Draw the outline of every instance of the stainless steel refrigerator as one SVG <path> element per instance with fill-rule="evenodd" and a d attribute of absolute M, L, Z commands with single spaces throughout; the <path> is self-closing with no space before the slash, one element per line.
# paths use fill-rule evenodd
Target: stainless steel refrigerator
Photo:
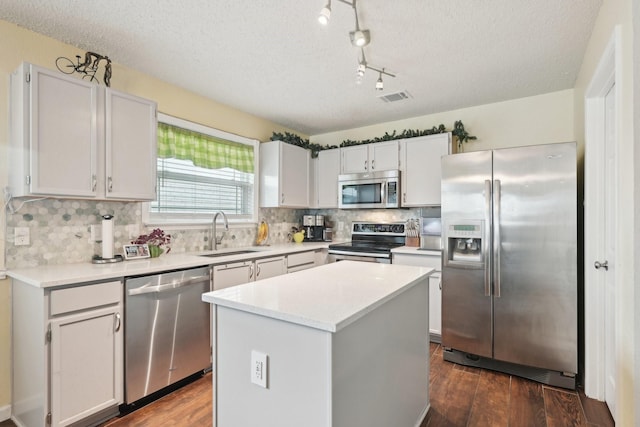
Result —
<path fill-rule="evenodd" d="M 577 348 L 578 333 L 576 144 L 572 142 L 454 154 L 442 157 L 442 218 L 443 222 L 442 315 L 442 342 L 445 360 L 506 372 L 556 386 L 574 389 L 578 363 Z"/>

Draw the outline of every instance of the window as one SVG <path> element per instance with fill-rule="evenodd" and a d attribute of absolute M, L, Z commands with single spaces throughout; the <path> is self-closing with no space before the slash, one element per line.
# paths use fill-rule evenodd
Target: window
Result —
<path fill-rule="evenodd" d="M 218 211 L 223 210 L 231 222 L 257 222 L 257 192 L 255 188 L 258 141 L 231 134 L 159 113 L 158 124 L 157 199 L 148 204 L 148 211 L 145 220 L 150 223 L 195 223 L 210 222 L 213 214 Z"/>

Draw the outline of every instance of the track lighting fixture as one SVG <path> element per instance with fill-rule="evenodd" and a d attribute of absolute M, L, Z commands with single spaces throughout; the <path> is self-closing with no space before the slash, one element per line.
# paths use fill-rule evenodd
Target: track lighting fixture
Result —
<path fill-rule="evenodd" d="M 331 0 L 328 0 L 327 4 L 325 6 L 321 11 L 318 17 L 318 21 L 323 25 L 328 25 L 330 19 L 331 11 Z"/>
<path fill-rule="evenodd" d="M 360 49 L 362 59 L 359 60 L 356 77 L 356 82 L 361 83 L 365 73 L 366 69 L 371 69 L 379 73 L 379 77 L 376 83 L 376 90 L 383 90 L 384 86 L 382 79 L 382 73 L 391 77 L 395 77 L 395 75 L 387 72 L 382 69 L 381 70 L 368 65 L 365 57 L 363 47 L 368 45 L 371 40 L 370 30 L 360 30 L 356 2 L 358 0 L 336 0 L 352 7 L 355 18 L 355 30 L 348 33 L 349 34 L 352 45 Z M 327 3 L 321 11 L 318 17 L 319 22 L 323 25 L 327 25 L 329 21 L 331 13 L 331 0 L 327 0 Z"/>

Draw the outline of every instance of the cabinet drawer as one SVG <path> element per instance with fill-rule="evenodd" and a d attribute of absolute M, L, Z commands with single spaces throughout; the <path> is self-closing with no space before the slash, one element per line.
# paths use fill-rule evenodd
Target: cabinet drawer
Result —
<path fill-rule="evenodd" d="M 50 296 L 50 312 L 52 316 L 74 311 L 82 310 L 95 307 L 112 304 L 118 304 L 122 298 L 122 283 L 119 281 L 108 282 L 56 290 L 51 291 Z"/>
<path fill-rule="evenodd" d="M 311 264 L 315 263 L 315 251 L 306 252 L 289 254 L 287 258 L 287 265 L 289 269 L 298 266 L 306 264 Z"/>
<path fill-rule="evenodd" d="M 393 253 L 393 264 L 420 266 L 432 268 L 436 269 L 436 271 L 441 271 L 441 257 L 428 255 L 398 254 Z"/>

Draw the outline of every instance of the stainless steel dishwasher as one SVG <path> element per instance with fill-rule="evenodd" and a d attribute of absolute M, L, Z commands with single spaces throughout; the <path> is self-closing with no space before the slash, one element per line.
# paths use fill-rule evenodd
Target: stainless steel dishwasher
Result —
<path fill-rule="evenodd" d="M 202 294 L 210 290 L 210 267 L 201 267 L 193 269 L 169 272 L 151 276 L 132 277 L 125 280 L 125 402 L 129 404 L 164 388 L 176 382 L 211 366 L 210 306 L 201 300 Z"/>

